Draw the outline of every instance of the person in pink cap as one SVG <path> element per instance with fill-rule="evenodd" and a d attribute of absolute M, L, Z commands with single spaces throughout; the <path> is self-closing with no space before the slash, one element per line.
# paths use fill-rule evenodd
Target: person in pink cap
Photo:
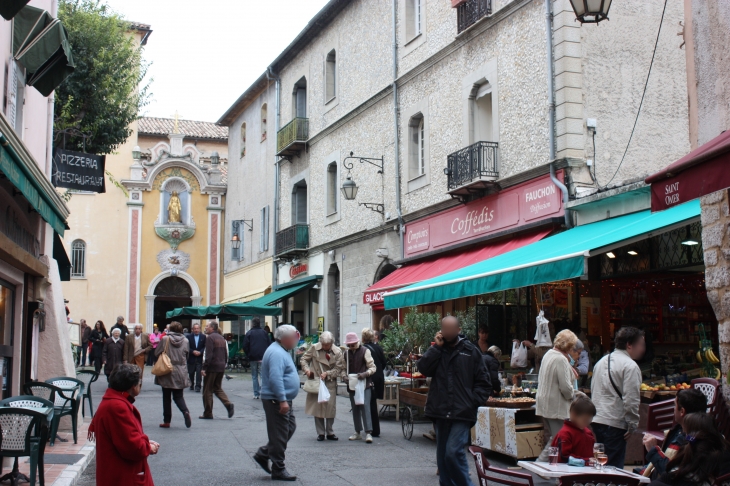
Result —
<path fill-rule="evenodd" d="M 372 423 L 369 405 L 373 386 L 372 376 L 376 371 L 376 366 L 368 348 L 360 345 L 358 334 L 351 332 L 346 335 L 345 342 L 348 349 L 346 355 L 347 367 L 346 374 L 343 378 L 348 384 L 348 390 L 352 408 L 353 418 L 356 433 L 349 437 L 349 440 L 362 440 L 361 432 L 365 430 L 365 443 L 372 443 Z M 363 403 L 355 404 L 355 386 L 361 380 L 365 380 L 365 390 Z"/>

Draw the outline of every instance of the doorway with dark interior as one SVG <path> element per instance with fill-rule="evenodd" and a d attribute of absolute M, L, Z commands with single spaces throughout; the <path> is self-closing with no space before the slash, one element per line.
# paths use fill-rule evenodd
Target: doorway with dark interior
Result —
<path fill-rule="evenodd" d="M 154 323 L 156 323 L 161 332 L 171 321 L 177 321 L 181 323 L 184 329 L 190 330 L 192 321 L 190 318 L 167 318 L 166 313 L 176 308 L 192 305 L 192 292 L 190 286 L 184 279 L 177 277 L 167 277 L 160 282 L 155 288 L 154 313 Z"/>

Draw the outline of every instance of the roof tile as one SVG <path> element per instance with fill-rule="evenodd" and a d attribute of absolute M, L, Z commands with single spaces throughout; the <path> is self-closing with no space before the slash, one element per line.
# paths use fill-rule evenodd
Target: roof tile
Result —
<path fill-rule="evenodd" d="M 209 122 L 196 121 L 179 119 L 178 122 L 180 132 L 191 138 L 218 140 L 228 140 L 228 128 Z M 171 118 L 145 117 L 141 117 L 138 121 L 138 134 L 144 135 L 166 136 L 173 132 L 175 120 Z"/>

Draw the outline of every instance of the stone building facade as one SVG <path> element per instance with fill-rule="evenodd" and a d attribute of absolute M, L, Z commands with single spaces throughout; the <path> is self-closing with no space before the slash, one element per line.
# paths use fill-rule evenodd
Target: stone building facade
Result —
<path fill-rule="evenodd" d="M 283 321 L 297 323 L 305 335 L 326 328 L 338 335 L 376 325 L 380 314 L 363 302 L 363 290 L 403 263 L 402 230 L 405 224 L 550 173 L 550 164 L 562 171 L 570 197 L 596 192 L 603 186 L 642 176 L 688 151 L 684 57 L 669 27 L 683 18 L 681 5 L 669 2 L 641 117 L 624 162 L 618 169 L 643 89 L 664 2 L 653 0 L 638 5 L 614 4 L 610 16 L 622 21 L 582 26 L 576 22 L 568 0 L 550 1 L 552 34 L 547 41 L 546 2 L 538 0 L 468 0 L 471 7 L 482 14 L 470 16 L 442 0 L 403 0 L 376 2 L 331 0 L 269 68 L 265 91 L 270 113 L 278 113 L 279 145 L 265 156 L 280 154 L 272 175 L 280 196 L 273 202 L 274 286 L 287 284 L 293 274 L 322 277 L 314 287 L 285 301 Z M 480 142 L 487 142 L 498 155 L 498 174 L 485 191 L 456 200 L 449 193 L 448 156 Z M 240 179 L 248 190 L 230 192 L 229 207 L 234 208 L 262 184 L 247 174 L 247 166 L 230 164 L 230 180 Z M 309 240 L 299 248 L 276 248 L 280 237 L 299 234 L 298 226 L 306 226 Z M 248 108 L 233 106 L 223 118 L 233 139 Z M 548 51 L 552 51 L 555 101 L 555 137 L 551 137 Z M 359 186 L 355 200 L 346 200 L 339 189 L 348 176 Z M 309 130 L 288 146 L 282 143 L 304 119 Z M 360 163 L 357 157 L 382 158 L 382 173 L 371 163 Z M 587 128 L 587 118 L 598 119 L 594 153 L 593 131 Z M 595 161 L 596 184 L 585 161 Z M 252 115 L 262 101 L 250 101 Z"/>

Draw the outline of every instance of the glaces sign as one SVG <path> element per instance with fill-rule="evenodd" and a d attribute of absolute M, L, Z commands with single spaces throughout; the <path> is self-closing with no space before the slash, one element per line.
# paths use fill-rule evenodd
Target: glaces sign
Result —
<path fill-rule="evenodd" d="M 561 192 L 553 183 L 549 176 L 544 176 L 533 181 L 513 187 L 501 192 L 446 211 L 407 225 L 405 239 L 405 259 L 423 252 L 438 250 L 460 242 L 484 236 L 520 226 L 544 218 L 561 216 L 563 212 Z M 563 171 L 558 171 L 557 176 L 559 180 L 563 180 Z"/>
<path fill-rule="evenodd" d="M 301 263 L 293 265 L 289 268 L 289 276 L 293 279 L 308 272 L 308 266 L 306 262 L 305 263 Z"/>

